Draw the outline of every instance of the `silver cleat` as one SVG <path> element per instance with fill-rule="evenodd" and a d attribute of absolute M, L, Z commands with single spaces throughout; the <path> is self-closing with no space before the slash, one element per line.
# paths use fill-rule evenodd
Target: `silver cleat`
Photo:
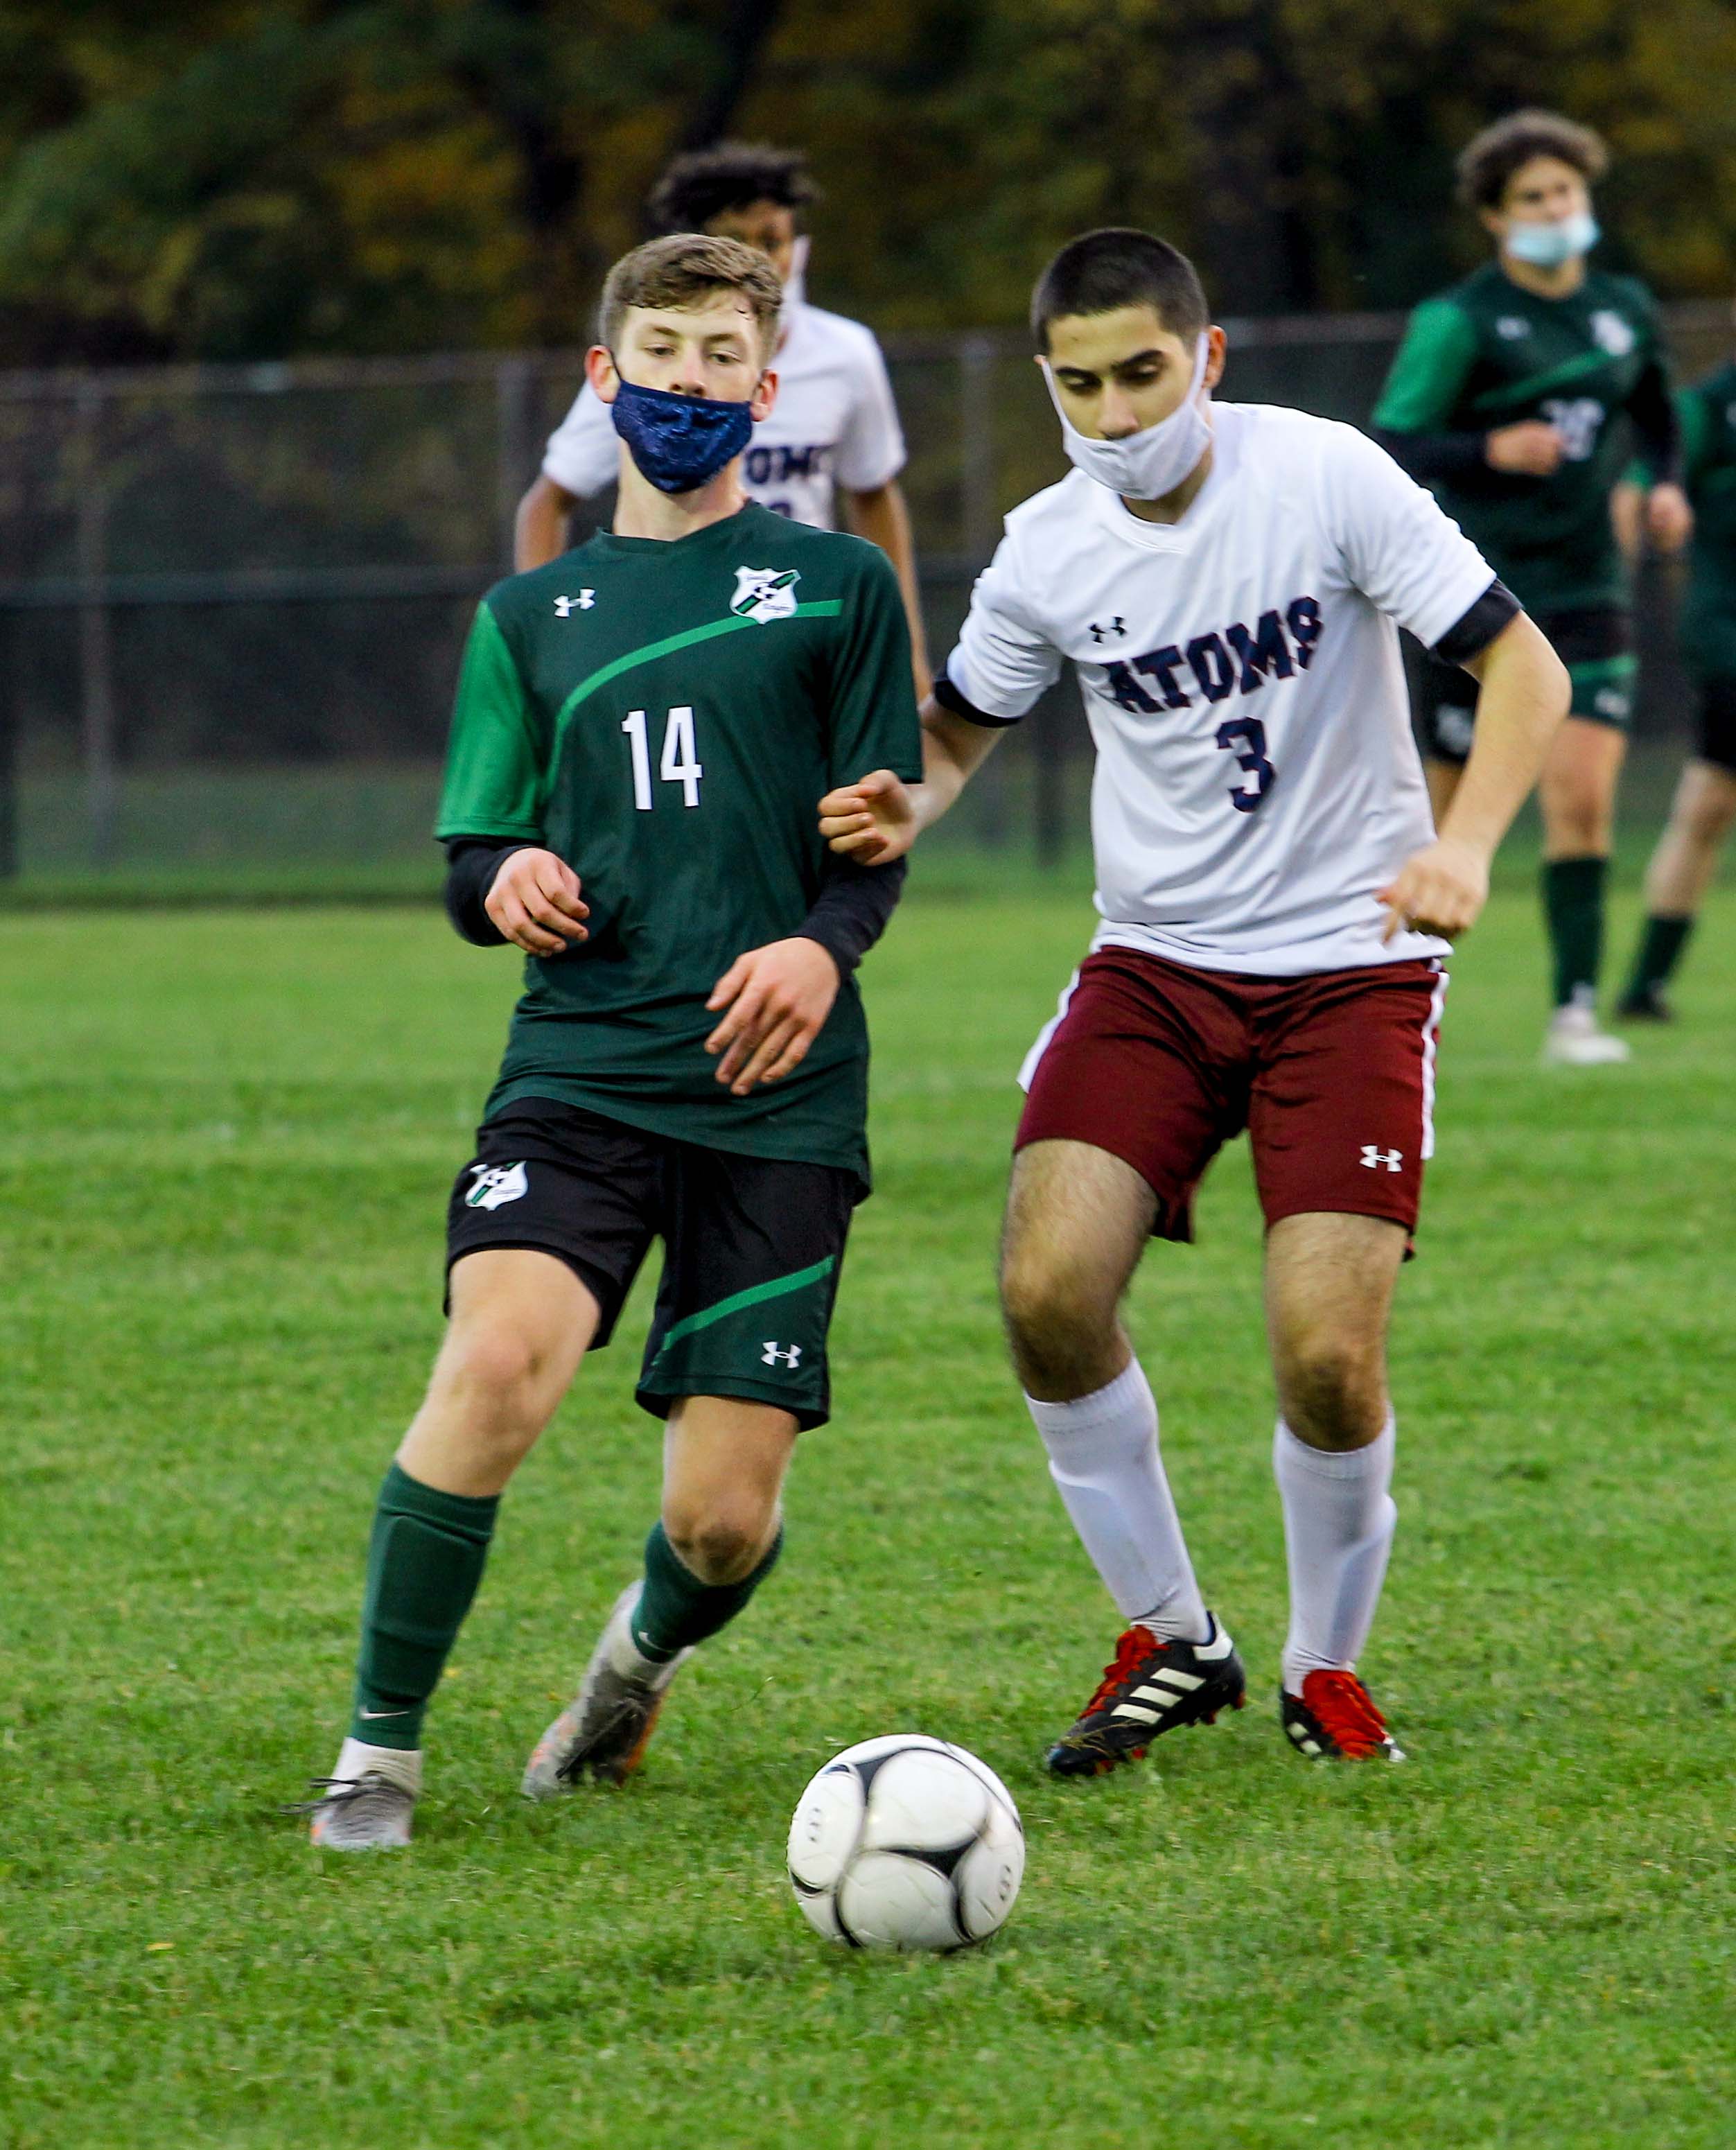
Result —
<path fill-rule="evenodd" d="M 377 1771 L 371 1769 L 356 1777 L 311 1779 L 321 1796 L 290 1810 L 310 1815 L 310 1841 L 320 1849 L 351 1851 L 403 1848 L 410 1844 L 416 1794 Z"/>
<path fill-rule="evenodd" d="M 638 1766 L 671 1681 L 691 1649 L 662 1664 L 643 1656 L 634 1640 L 630 1623 L 642 1587 L 635 1581 L 617 1600 L 587 1668 L 577 1698 L 548 1728 L 529 1758 L 520 1787 L 523 1797 L 538 1801 L 571 1793 L 588 1774 L 602 1781 L 620 1784 Z"/>

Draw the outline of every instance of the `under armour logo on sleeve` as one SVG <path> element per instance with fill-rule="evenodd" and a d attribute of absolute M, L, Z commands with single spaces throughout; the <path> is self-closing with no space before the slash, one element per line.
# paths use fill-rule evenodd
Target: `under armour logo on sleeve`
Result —
<path fill-rule="evenodd" d="M 1363 1167 L 1375 1171 L 1383 1167 L 1390 1173 L 1400 1173 L 1403 1165 L 1403 1153 L 1395 1148 L 1384 1148 L 1374 1144 L 1364 1144 L 1361 1148 L 1360 1162 Z"/>
<path fill-rule="evenodd" d="M 801 1355 L 801 1346 L 795 1345 L 782 1348 L 775 1340 L 766 1340 L 763 1347 L 762 1360 L 768 1367 L 781 1364 L 792 1370 L 799 1365 Z"/>

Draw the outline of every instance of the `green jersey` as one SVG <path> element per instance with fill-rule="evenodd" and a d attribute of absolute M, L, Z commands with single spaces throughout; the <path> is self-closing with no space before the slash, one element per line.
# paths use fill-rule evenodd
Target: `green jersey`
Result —
<path fill-rule="evenodd" d="M 817 804 L 826 790 L 883 765 L 914 781 L 922 771 L 907 628 L 896 576 L 886 556 L 865 541 L 810 528 L 754 505 L 674 543 L 601 533 L 547 567 L 502 582 L 482 601 L 464 656 L 437 834 L 517 840 L 553 850 L 580 876 L 590 937 L 556 958 L 531 957 L 487 1116 L 527 1094 L 563 1099 L 651 1133 L 723 1150 L 865 1170 L 867 1031 L 855 978 L 844 978 L 830 1016 L 796 1072 L 740 1099 L 719 1085 L 703 1042 L 721 1017 L 704 1005 L 721 974 L 744 951 L 795 934 L 818 894 L 829 855 L 817 830 Z"/>
<path fill-rule="evenodd" d="M 1689 587 L 1681 622 L 1684 651 L 1694 670 L 1707 677 L 1736 677 L 1736 362 L 1732 362 L 1689 389 L 1678 399 L 1686 483 L 1695 512 Z"/>
<path fill-rule="evenodd" d="M 1627 577 L 1609 519 L 1608 498 L 1631 450 L 1627 416 L 1660 407 L 1668 429 L 1668 397 L 1660 331 L 1652 297 L 1637 280 L 1591 270 L 1572 295 L 1549 300 L 1522 289 L 1493 263 L 1415 310 L 1372 420 L 1376 430 L 1393 435 L 1456 436 L 1462 452 L 1436 470 L 1420 460 L 1416 468 L 1505 582 L 1534 615 L 1627 603 Z M 1493 472 L 1482 459 L 1481 440 L 1491 431 L 1529 419 L 1554 425 L 1566 444 L 1562 463 L 1548 478 Z"/>

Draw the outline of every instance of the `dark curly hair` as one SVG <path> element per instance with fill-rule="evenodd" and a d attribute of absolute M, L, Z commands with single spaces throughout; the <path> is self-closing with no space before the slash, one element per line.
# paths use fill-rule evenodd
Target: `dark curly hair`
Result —
<path fill-rule="evenodd" d="M 658 232 L 703 231 L 715 217 L 767 200 L 799 212 L 820 196 L 804 154 L 766 144 L 728 142 L 676 157 L 661 175 L 647 201 L 648 220 Z"/>
<path fill-rule="evenodd" d="M 1481 130 L 1461 152 L 1456 163 L 1460 199 L 1475 208 L 1497 209 L 1512 177 L 1524 164 L 1542 155 L 1555 158 L 1575 169 L 1590 184 L 1602 178 L 1609 164 L 1607 148 L 1597 133 L 1560 114 L 1531 107 L 1513 113 Z"/>

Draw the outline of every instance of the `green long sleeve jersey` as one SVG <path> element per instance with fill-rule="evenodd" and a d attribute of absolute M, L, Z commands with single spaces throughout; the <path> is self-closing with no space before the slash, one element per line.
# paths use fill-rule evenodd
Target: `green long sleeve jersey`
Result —
<path fill-rule="evenodd" d="M 754 505 L 674 543 L 601 534 L 546 567 L 501 583 L 485 597 L 470 634 L 457 694 L 437 832 L 546 845 L 574 869 L 590 909 L 588 939 L 554 958 L 530 957 L 488 1114 L 523 1095 L 553 1097 L 684 1143 L 865 1170 L 867 1031 L 855 978 L 844 979 L 828 1021 L 795 1073 L 739 1099 L 721 1085 L 703 1042 L 721 1018 L 704 1005 L 719 977 L 743 952 L 795 934 L 819 891 L 827 855 L 817 828 L 817 802 L 829 788 L 884 766 L 913 781 L 922 773 L 908 632 L 896 577 L 884 553 L 858 538 L 811 529 Z"/>
<path fill-rule="evenodd" d="M 1704 677 L 1736 678 L 1736 361 L 1685 391 L 1678 399 L 1686 484 L 1696 513 L 1688 589 L 1682 618 L 1682 642 L 1688 662 Z"/>
<path fill-rule="evenodd" d="M 1629 452 L 1632 432 L 1622 418 L 1643 393 L 1663 402 L 1666 387 L 1659 325 L 1652 296 L 1637 280 L 1592 270 L 1571 296 L 1551 300 L 1525 290 L 1492 263 L 1415 310 L 1373 417 L 1375 429 L 1396 434 L 1441 432 L 1477 436 L 1527 419 L 1551 423 L 1562 434 L 1567 450 L 1550 477 L 1498 473 L 1477 462 L 1430 481 L 1441 502 L 1530 612 L 1537 614 L 1626 602 L 1627 577 L 1609 520 L 1608 498 Z"/>

